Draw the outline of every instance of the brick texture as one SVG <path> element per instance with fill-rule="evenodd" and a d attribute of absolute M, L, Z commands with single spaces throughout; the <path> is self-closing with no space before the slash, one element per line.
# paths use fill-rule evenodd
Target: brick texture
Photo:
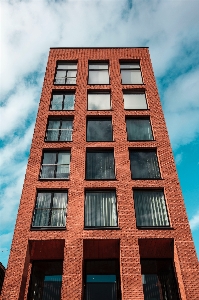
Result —
<path fill-rule="evenodd" d="M 39 107 L 19 209 L 12 245 L 1 298 L 3 300 L 27 299 L 27 294 L 32 260 L 48 257 L 64 259 L 61 299 L 68 300 L 80 300 L 83 296 L 83 281 L 82 277 L 83 245 L 84 240 L 116 239 L 120 241 L 120 271 L 122 300 L 144 300 L 141 275 L 140 257 L 153 256 L 159 252 L 161 257 L 167 257 L 168 255 L 174 259 L 175 270 L 178 281 L 181 298 L 188 300 L 199 300 L 199 275 L 198 264 L 182 196 L 163 114 L 150 59 L 148 48 L 80 48 L 62 49 L 57 48 L 50 50 Z M 31 231 L 31 222 L 38 189 L 61 189 L 68 190 L 68 206 L 66 230 L 56 231 Z M 118 211 L 119 230 L 84 230 L 84 204 L 85 192 L 86 188 L 112 188 L 116 190 Z M 141 230 L 136 228 L 136 223 L 133 196 L 132 192 L 133 188 L 160 188 L 164 190 L 171 228 L 166 230 Z M 114 149 L 116 180 L 106 181 L 92 181 L 85 180 L 85 158 L 86 148 L 100 148 L 98 147 Z M 129 148 L 141 148 L 157 148 L 157 152 L 162 180 L 132 180 L 130 171 Z M 71 151 L 70 180 L 39 180 L 39 175 L 43 149 L 58 149 Z M 73 127 L 73 142 L 50 142 L 46 143 L 44 139 L 47 121 L 49 116 L 74 116 Z M 86 142 L 86 116 L 112 116 L 114 142 Z M 132 142 L 127 141 L 125 117 L 129 116 L 150 116 L 154 138 L 154 141 Z M 78 60 L 77 84 L 69 86 L 53 85 L 57 60 Z M 129 60 L 140 60 L 144 85 L 121 85 L 120 67 L 119 63 L 120 59 Z M 88 60 L 109 60 L 110 85 L 88 85 Z M 144 89 L 145 91 L 149 110 L 143 111 L 125 111 L 123 101 L 123 89 Z M 74 111 L 49 111 L 52 90 L 76 91 Z M 87 111 L 87 91 L 110 90 L 111 94 L 112 110 L 108 111 Z M 173 251 L 168 250 L 171 243 Z"/>

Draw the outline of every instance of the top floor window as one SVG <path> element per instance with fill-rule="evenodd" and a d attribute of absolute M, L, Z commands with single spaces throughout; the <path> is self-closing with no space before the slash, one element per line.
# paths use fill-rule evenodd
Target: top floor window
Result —
<path fill-rule="evenodd" d="M 109 78 L 108 67 L 108 63 L 104 62 L 102 63 L 89 63 L 89 76 L 88 83 L 91 84 L 109 84 Z"/>
<path fill-rule="evenodd" d="M 77 68 L 77 63 L 73 62 L 74 63 L 64 62 L 59 62 L 57 65 L 56 71 L 55 82 L 53 83 L 58 84 L 67 84 L 71 85 L 76 84 Z"/>
<path fill-rule="evenodd" d="M 122 84 L 143 84 L 142 79 L 141 71 L 140 68 L 140 64 L 137 62 L 131 62 L 127 63 L 129 62 L 125 63 L 120 63 L 120 67 L 122 82 Z"/>

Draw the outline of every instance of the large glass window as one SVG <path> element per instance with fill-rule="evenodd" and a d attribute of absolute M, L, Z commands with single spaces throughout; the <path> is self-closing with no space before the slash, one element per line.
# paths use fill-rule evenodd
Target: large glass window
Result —
<path fill-rule="evenodd" d="M 127 132 L 128 140 L 131 141 L 153 140 L 153 137 L 151 128 L 150 119 L 148 118 L 134 118 L 130 117 L 132 118 L 127 118 L 126 121 Z"/>
<path fill-rule="evenodd" d="M 69 178 L 70 166 L 70 153 L 69 151 L 67 152 L 44 152 L 43 157 L 40 176 L 41 179 L 52 179 L 54 178 L 67 179 Z"/>
<path fill-rule="evenodd" d="M 77 63 L 61 62 L 60 61 L 57 65 L 56 72 L 55 80 L 54 84 L 69 84 L 71 85 L 76 84 L 77 68 Z"/>
<path fill-rule="evenodd" d="M 117 215 L 116 200 L 116 196 L 114 191 L 87 191 L 86 193 L 85 206 L 85 227 L 112 227 L 117 226 Z"/>
<path fill-rule="evenodd" d="M 108 67 L 108 63 L 89 63 L 89 76 L 88 83 L 91 84 L 109 84 L 109 78 Z"/>
<path fill-rule="evenodd" d="M 49 120 L 46 135 L 46 140 L 49 141 L 72 141 L 72 120 L 62 119 L 59 120 L 55 119 L 51 119 L 53 120 Z"/>
<path fill-rule="evenodd" d="M 53 93 L 52 97 L 50 110 L 72 110 L 74 109 L 75 95 L 74 93 Z"/>
<path fill-rule="evenodd" d="M 135 110 L 143 110 L 147 109 L 147 105 L 146 100 L 145 93 L 141 92 L 132 92 L 131 91 L 123 93 L 124 105 L 124 109 Z"/>
<path fill-rule="evenodd" d="M 84 263 L 85 273 L 84 296 L 84 300 L 120 300 L 121 298 L 120 286 L 119 263 L 117 259 L 110 260 L 86 260 Z"/>
<path fill-rule="evenodd" d="M 98 92 L 96 93 L 88 93 L 88 110 L 110 110 L 111 108 L 110 93 L 106 92 Z"/>
<path fill-rule="evenodd" d="M 87 141 L 111 141 L 113 140 L 112 135 L 112 123 L 111 118 L 96 118 L 94 119 L 88 119 L 87 122 Z"/>
<path fill-rule="evenodd" d="M 37 197 L 36 203 L 33 216 L 32 226 L 33 228 L 42 227 L 65 227 L 66 225 L 67 202 L 67 192 L 38 192 Z"/>
<path fill-rule="evenodd" d="M 162 190 L 134 190 L 133 195 L 134 195 L 134 199 L 136 216 L 136 223 L 138 227 L 150 227 L 165 226 L 169 226 L 169 221 L 164 194 Z"/>
<path fill-rule="evenodd" d="M 156 152 L 155 150 L 130 150 L 130 161 L 131 167 L 132 179 L 159 179 L 161 178 L 159 168 Z"/>
<path fill-rule="evenodd" d="M 142 84 L 142 77 L 141 75 L 140 64 L 135 62 L 133 63 L 120 63 L 120 67 L 122 82 L 122 84 Z"/>
<path fill-rule="evenodd" d="M 108 150 L 106 151 L 94 151 L 96 152 L 91 151 L 87 151 L 86 156 L 86 179 L 90 180 L 97 179 L 95 180 L 108 179 L 115 179 L 114 164 L 114 155 L 113 150 Z"/>
<path fill-rule="evenodd" d="M 159 300 L 180 300 L 177 283 L 174 272 L 173 263 L 171 259 L 141 259 L 141 265 L 142 279 L 144 296 L 144 300 L 150 300 L 154 299 Z"/>
<path fill-rule="evenodd" d="M 40 299 L 45 300 L 60 300 L 61 298 L 61 287 L 62 283 L 63 265 L 63 261 L 57 260 L 45 261 L 41 261 L 37 260 L 39 261 L 33 261 L 30 280 L 28 295 L 28 300 L 36 300 Z"/>

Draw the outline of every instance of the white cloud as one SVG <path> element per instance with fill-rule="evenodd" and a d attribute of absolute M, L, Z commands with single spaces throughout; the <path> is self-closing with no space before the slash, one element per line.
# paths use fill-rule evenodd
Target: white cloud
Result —
<path fill-rule="evenodd" d="M 176 155 L 175 158 L 175 162 L 178 166 L 182 161 L 183 155 L 184 154 L 180 153 Z"/>
<path fill-rule="evenodd" d="M 189 222 L 190 224 L 191 229 L 192 231 L 197 230 L 199 229 L 199 210 L 198 210 L 195 215 L 191 218 Z"/>

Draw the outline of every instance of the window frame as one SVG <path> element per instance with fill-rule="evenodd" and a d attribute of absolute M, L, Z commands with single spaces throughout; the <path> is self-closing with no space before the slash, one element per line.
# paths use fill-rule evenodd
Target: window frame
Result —
<path fill-rule="evenodd" d="M 87 83 L 89 86 L 94 85 L 110 85 L 110 73 L 109 69 L 110 71 L 109 65 L 110 67 L 109 61 L 105 60 L 106 61 L 88 61 L 88 72 Z M 98 72 L 102 71 L 101 72 L 105 71 L 106 69 L 108 73 L 108 83 L 89 83 L 90 71 L 93 72 L 91 71 L 97 72 L 98 70 Z M 104 65 L 107 64 L 107 68 L 100 69 L 96 68 L 90 68 L 90 65 Z"/>
<path fill-rule="evenodd" d="M 120 60 L 120 68 L 121 84 L 124 85 L 143 85 L 144 83 L 143 77 L 141 69 L 140 60 L 136 60 L 130 61 L 131 60 L 123 61 L 125 60 Z M 139 70 L 140 72 L 141 77 L 142 81 L 142 83 L 123 83 L 122 76 L 122 72 L 121 72 L 122 70 L 125 71 L 130 71 L 130 70 L 134 71 Z M 128 67 L 130 68 L 126 67 L 126 68 L 124 67 L 122 68 L 122 65 L 129 65 L 127 64 L 131 65 L 135 64 L 133 65 L 139 64 L 139 67 Z"/>
<path fill-rule="evenodd" d="M 65 180 L 70 180 L 70 172 L 71 156 L 71 150 L 62 150 L 60 151 L 56 149 L 52 150 L 47 149 L 43 149 L 41 164 L 40 165 L 39 180 Z M 48 166 L 55 166 L 55 168 L 54 173 L 57 174 L 57 166 L 62 165 L 68 165 L 69 171 L 69 173 L 68 178 L 61 177 L 59 178 L 54 177 L 44 178 L 41 177 L 42 173 L 42 171 L 43 165 Z M 44 156 L 45 153 L 55 153 L 56 155 L 56 163 L 54 164 L 43 164 Z M 57 164 L 58 160 L 58 157 L 59 153 L 69 153 L 70 155 L 70 163 L 68 164 Z"/>
<path fill-rule="evenodd" d="M 133 191 L 133 202 L 135 214 L 136 224 L 136 228 L 140 230 L 146 230 L 144 229 L 151 230 L 163 230 L 161 229 L 168 230 L 173 230 L 173 228 L 171 226 L 170 216 L 169 214 L 167 202 L 165 195 L 164 190 L 163 188 L 144 188 L 139 187 L 141 188 L 133 188 L 132 193 Z M 167 225 L 148 226 L 144 225 L 144 226 L 137 225 L 137 215 L 135 203 L 135 197 L 134 192 L 137 191 L 143 191 L 152 192 L 156 191 L 157 192 L 161 192 L 163 194 L 165 205 L 168 221 L 169 224 Z"/>
<path fill-rule="evenodd" d="M 41 230 L 49 231 L 53 230 L 54 231 L 66 230 L 67 213 L 68 207 L 68 190 L 66 189 L 62 190 L 62 189 L 57 190 L 59 189 L 48 190 L 44 189 L 46 190 L 37 190 L 35 199 L 34 207 L 32 215 L 32 219 L 30 227 L 31 232 L 32 231 L 43 231 Z M 39 192 L 40 193 L 44 193 L 42 194 L 49 193 L 51 194 L 51 199 L 50 208 L 42 208 L 42 210 L 46 210 L 50 209 L 48 224 L 51 218 L 53 210 L 53 206 L 53 202 L 54 194 L 58 193 L 62 194 L 65 193 L 66 195 L 66 206 L 64 209 L 62 208 L 55 208 L 54 210 L 58 210 L 58 209 L 63 211 L 65 208 L 65 226 L 52 226 L 48 225 L 42 226 L 35 226 L 33 225 L 35 214 L 36 216 L 36 206 Z"/>
<path fill-rule="evenodd" d="M 155 141 L 153 129 L 152 127 L 150 115 L 146 116 L 140 116 L 126 115 L 125 119 L 126 127 L 127 141 L 130 142 L 148 142 Z M 127 120 L 145 120 L 149 121 L 151 132 L 152 139 L 147 139 L 149 140 L 143 139 L 133 139 L 135 140 L 129 139 L 129 137 L 127 125 Z"/>
<path fill-rule="evenodd" d="M 157 152 L 157 148 L 129 148 L 129 156 L 130 166 L 131 176 L 131 180 L 163 180 L 161 172 L 159 160 Z M 133 178 L 133 175 L 131 163 L 131 152 L 154 152 L 156 155 L 157 162 L 157 166 L 159 173 L 159 177 L 157 178 L 144 177 L 144 178 L 141 177 L 137 178 Z"/>
<path fill-rule="evenodd" d="M 49 111 L 54 111 L 58 112 L 65 111 L 73 111 L 75 110 L 74 105 L 75 107 L 75 90 L 63 90 L 61 91 L 53 90 L 51 96 Z M 62 97 L 62 109 L 60 110 L 56 110 L 52 109 L 52 103 L 54 94 L 55 95 L 61 95 Z M 74 97 L 73 109 L 64 109 L 64 107 L 65 97 L 68 95 L 73 95 Z"/>
<path fill-rule="evenodd" d="M 112 111 L 111 95 L 111 91 L 109 90 L 88 90 L 87 93 L 87 111 Z M 109 95 L 110 97 L 110 109 L 89 109 L 88 96 L 90 95 Z"/>
<path fill-rule="evenodd" d="M 108 116 L 108 115 L 106 116 L 87 116 L 86 121 L 86 142 L 105 142 L 109 143 L 114 141 L 113 136 L 113 129 L 112 116 Z M 98 140 L 100 139 L 92 140 L 88 140 L 88 122 L 90 121 L 103 121 L 101 122 L 106 121 L 110 121 L 111 123 L 111 140 Z"/>
<path fill-rule="evenodd" d="M 78 65 L 78 61 L 69 61 L 65 60 L 63 61 L 57 61 L 55 71 L 54 79 L 53 84 L 56 86 L 63 86 L 67 85 L 69 86 L 78 84 L 77 83 L 77 75 Z M 65 83 L 56 83 L 56 77 L 57 71 L 65 71 L 66 73 L 65 77 L 63 77 L 65 81 Z M 72 65 L 76 65 L 76 68 L 61 69 L 61 67 L 59 70 L 58 66 L 60 65 L 68 65 L 68 66 Z M 67 72 L 69 71 L 76 71 L 76 76 L 74 77 L 67 77 Z M 76 78 L 75 83 L 68 83 L 66 82 L 68 78 Z M 61 76 L 60 79 L 62 78 Z"/>
<path fill-rule="evenodd" d="M 86 189 L 84 193 L 84 230 L 117 230 L 121 228 L 119 228 L 118 211 L 118 205 L 117 198 L 116 189 Z M 114 192 L 115 199 L 115 203 L 116 215 L 117 219 L 116 221 L 117 225 L 115 226 L 87 226 L 85 225 L 86 217 L 86 199 L 87 193 L 105 193 L 108 192 Z"/>
<path fill-rule="evenodd" d="M 48 143 L 53 142 L 51 143 L 58 142 L 62 143 L 65 142 L 71 142 L 73 141 L 72 137 L 73 129 L 73 121 L 74 121 L 73 117 L 67 116 L 66 117 L 64 116 L 60 117 L 56 116 L 50 116 L 48 119 L 46 128 L 45 137 L 44 141 Z M 71 121 L 72 123 L 71 136 L 71 140 L 60 140 L 60 138 L 62 131 L 68 130 L 66 129 L 62 129 L 62 122 L 64 121 Z M 51 131 L 55 130 L 59 131 L 58 135 L 58 139 L 56 140 L 48 140 L 47 138 L 48 132 L 49 130 Z M 48 129 L 49 123 L 49 121 L 60 121 L 60 124 L 58 129 L 52 129 Z"/>
<path fill-rule="evenodd" d="M 115 161 L 114 148 L 86 148 L 86 158 L 85 175 L 85 180 L 88 181 L 115 181 L 116 179 L 116 165 Z M 88 159 L 87 158 L 87 154 L 90 153 L 109 153 L 107 152 L 112 152 L 113 154 L 113 160 L 114 164 L 113 168 L 114 172 L 114 178 L 110 178 L 108 179 L 109 178 L 102 179 L 104 178 L 96 179 L 87 178 L 87 168 L 88 170 L 87 163 Z"/>
<path fill-rule="evenodd" d="M 145 90 L 141 89 L 135 89 L 137 90 L 133 89 L 134 90 L 128 89 L 123 90 L 125 89 L 122 90 L 123 94 L 123 99 L 124 111 L 148 111 L 149 109 L 149 107 L 147 99 Z M 146 108 L 125 108 L 125 102 L 124 95 L 137 95 L 135 94 L 140 95 L 144 95 L 145 97 L 146 104 Z"/>

